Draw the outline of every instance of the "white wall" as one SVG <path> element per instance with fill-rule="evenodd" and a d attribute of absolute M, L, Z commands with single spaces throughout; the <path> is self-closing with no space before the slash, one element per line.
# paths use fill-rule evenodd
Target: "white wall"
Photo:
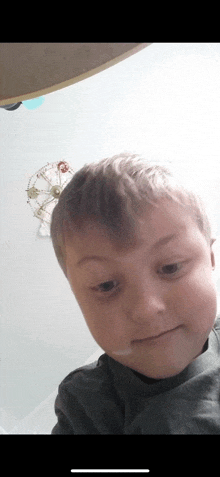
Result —
<path fill-rule="evenodd" d="M 1 334 L 1 425 L 8 431 L 16 422 L 24 417 L 52 393 L 62 379 L 72 370 L 81 365 L 98 347 L 91 336 L 67 281 L 56 260 L 50 239 L 36 236 L 39 224 L 27 203 L 26 189 L 30 176 L 49 162 L 67 160 L 76 171 L 87 162 L 95 161 L 125 150 L 145 154 L 147 158 L 166 161 L 173 160 L 181 169 L 181 164 L 187 165 L 197 185 L 204 190 L 211 190 L 219 234 L 220 218 L 218 214 L 220 169 L 219 165 L 220 149 L 219 133 L 220 119 L 220 44 L 161 44 L 157 43 L 150 46 L 123 62 L 88 79 L 67 88 L 45 96 L 45 101 L 37 110 L 29 111 L 23 105 L 15 111 L 0 110 L 1 133 L 0 188 L 0 213 L 1 313 L 2 317 Z"/>

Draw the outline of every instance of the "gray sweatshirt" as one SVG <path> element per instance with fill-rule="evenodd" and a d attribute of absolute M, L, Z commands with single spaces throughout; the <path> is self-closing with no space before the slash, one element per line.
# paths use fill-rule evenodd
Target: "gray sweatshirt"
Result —
<path fill-rule="evenodd" d="M 88 435 L 102 434 L 117 435 L 188 434 L 220 434 L 220 317 L 218 317 L 214 329 L 210 334 L 202 354 L 191 363 L 179 374 L 173 377 L 159 380 L 149 379 L 116 361 L 104 353 L 96 362 L 79 368 L 70 373 L 61 383 L 55 403 L 55 410 L 58 420 L 51 434 L 65 434 Z"/>

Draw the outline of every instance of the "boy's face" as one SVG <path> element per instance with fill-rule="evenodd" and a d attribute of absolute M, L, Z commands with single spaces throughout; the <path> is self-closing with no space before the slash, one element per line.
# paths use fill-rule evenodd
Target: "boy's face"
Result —
<path fill-rule="evenodd" d="M 216 288 L 212 276 L 215 263 L 213 252 L 191 216 L 179 204 L 163 200 L 159 209 L 149 206 L 139 222 L 137 233 L 138 240 L 135 246 L 129 249 L 116 247 L 102 228 L 95 223 L 88 223 L 83 231 L 73 237 L 66 243 L 66 262 L 68 279 L 93 337 L 104 351 L 117 361 L 149 377 L 157 379 L 169 377 L 178 374 L 194 359 L 200 354 L 215 321 L 217 309 L 217 299 Z"/>

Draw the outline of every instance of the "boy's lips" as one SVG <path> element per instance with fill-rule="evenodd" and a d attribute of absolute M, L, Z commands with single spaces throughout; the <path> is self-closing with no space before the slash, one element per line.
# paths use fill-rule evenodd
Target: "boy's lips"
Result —
<path fill-rule="evenodd" d="M 171 334 L 180 327 L 180 325 L 172 329 L 170 329 L 161 333 L 160 334 L 151 336 L 144 338 L 132 340 L 132 344 L 146 343 L 150 342 L 149 343 L 154 341 L 159 340 L 167 335 L 167 336 Z"/>
<path fill-rule="evenodd" d="M 113 354 L 118 355 L 128 355 L 132 353 L 133 352 L 133 348 L 135 345 L 148 344 L 156 344 L 162 342 L 164 338 L 164 340 L 168 339 L 173 336 L 171 335 L 182 326 L 180 325 L 179 325 L 174 328 L 163 332 L 157 335 L 150 336 L 146 338 L 142 338 L 136 339 L 131 341 L 131 346 L 130 346 L 126 348 L 115 351 L 113 351 Z"/>

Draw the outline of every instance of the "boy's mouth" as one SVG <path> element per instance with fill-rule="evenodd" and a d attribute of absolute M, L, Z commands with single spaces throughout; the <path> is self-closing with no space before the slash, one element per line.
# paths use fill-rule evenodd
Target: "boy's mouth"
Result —
<path fill-rule="evenodd" d="M 174 328 L 163 332 L 157 335 L 150 336 L 150 337 L 132 340 L 131 344 L 132 346 L 124 349 L 113 351 L 112 353 L 116 355 L 127 355 L 131 354 L 133 350 L 133 346 L 137 345 L 142 344 L 158 344 L 156 343 L 170 338 L 174 333 L 181 325 L 178 326 Z"/>
<path fill-rule="evenodd" d="M 181 325 L 178 326 L 174 328 L 163 332 L 157 335 L 150 336 L 145 338 L 137 339 L 133 340 L 132 343 L 133 344 L 149 343 L 158 341 L 164 339 L 162 338 L 166 339 L 172 335 Z"/>

